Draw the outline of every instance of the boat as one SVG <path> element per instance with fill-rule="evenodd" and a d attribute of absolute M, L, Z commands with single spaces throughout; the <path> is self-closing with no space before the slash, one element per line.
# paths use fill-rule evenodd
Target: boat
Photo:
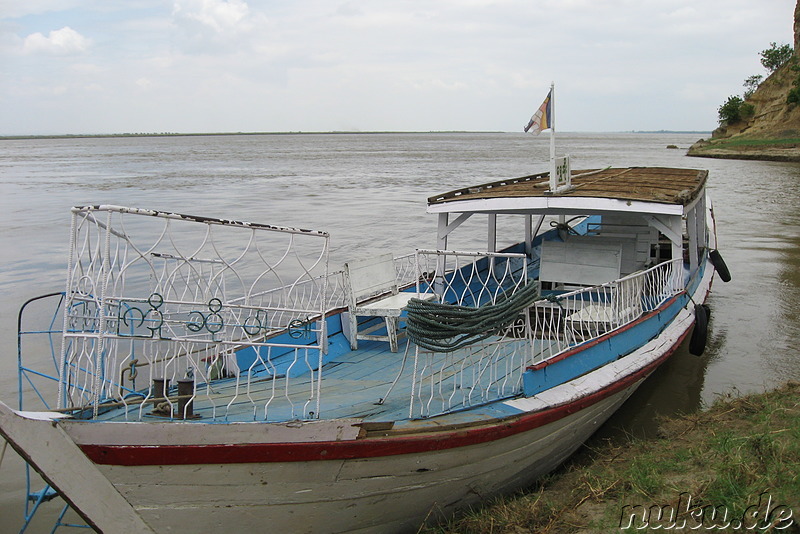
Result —
<path fill-rule="evenodd" d="M 570 170 L 565 183 L 554 187 L 548 172 L 468 187 L 429 197 L 426 210 L 437 218 L 435 243 L 398 257 L 390 253 L 351 258 L 331 267 L 331 235 L 321 231 L 109 205 L 72 208 L 66 290 L 31 299 L 20 311 L 20 406 L 15 410 L 0 402 L 0 434 L 46 482 L 43 490 L 29 481 L 24 526 L 42 503 L 57 495 L 96 531 L 134 533 L 259 531 L 292 532 L 410 532 L 493 497 L 527 487 L 562 463 L 604 423 L 658 367 L 683 345 L 701 355 L 708 333 L 707 299 L 715 273 L 727 282 L 731 276 L 717 248 L 712 202 L 706 193 L 708 171 L 679 168 L 609 168 Z M 26 350 L 51 354 L 47 370 L 28 365 Z"/>

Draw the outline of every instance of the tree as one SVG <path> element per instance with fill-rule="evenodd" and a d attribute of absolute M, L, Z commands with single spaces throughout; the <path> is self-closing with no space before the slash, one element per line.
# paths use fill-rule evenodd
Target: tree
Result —
<path fill-rule="evenodd" d="M 734 95 L 729 97 L 725 103 L 718 108 L 719 123 L 731 124 L 750 117 L 754 112 L 754 107 L 750 104 L 745 103 L 742 98 L 736 95 Z"/>
<path fill-rule="evenodd" d="M 753 75 L 745 79 L 744 83 L 745 91 L 743 96 L 745 100 L 749 99 L 758 87 L 763 79 L 763 75 Z"/>
<path fill-rule="evenodd" d="M 792 58 L 794 51 L 792 47 L 788 44 L 783 44 L 779 46 L 774 42 L 772 42 L 770 48 L 760 52 L 762 65 L 771 73 L 779 68 Z"/>

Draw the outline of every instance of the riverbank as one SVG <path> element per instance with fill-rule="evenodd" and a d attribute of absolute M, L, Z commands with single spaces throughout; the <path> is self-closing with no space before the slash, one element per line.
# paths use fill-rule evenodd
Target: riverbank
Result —
<path fill-rule="evenodd" d="M 470 534 L 527 533 L 548 534 L 620 532 L 626 526 L 630 532 L 656 529 L 688 532 L 697 529 L 725 532 L 800 532 L 800 382 L 790 382 L 776 390 L 742 397 L 728 396 L 719 400 L 708 410 L 663 421 L 659 438 L 605 446 L 590 452 L 586 461 L 577 460 L 549 477 L 529 493 L 498 501 L 440 528 L 421 531 L 427 534 Z"/>
<path fill-rule="evenodd" d="M 693 157 L 771 161 L 794 162 L 800 161 L 800 138 L 771 139 L 739 138 L 722 138 L 724 139 L 699 140 L 689 148 L 687 155 Z"/>

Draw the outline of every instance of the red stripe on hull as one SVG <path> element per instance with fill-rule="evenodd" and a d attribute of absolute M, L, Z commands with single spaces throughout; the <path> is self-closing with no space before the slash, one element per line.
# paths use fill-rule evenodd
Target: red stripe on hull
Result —
<path fill-rule="evenodd" d="M 688 334 L 689 328 L 673 346 L 657 360 L 606 388 L 566 404 L 523 416 L 515 416 L 491 426 L 446 432 L 434 432 L 413 436 L 371 438 L 349 441 L 286 443 L 191 445 L 121 446 L 84 444 L 80 446 L 86 456 L 97 464 L 130 466 L 151 465 L 186 465 L 295 462 L 356 459 L 428 452 L 456 448 L 498 440 L 542 426 L 577 412 L 630 386 L 648 375 L 665 360 L 672 355 Z"/>

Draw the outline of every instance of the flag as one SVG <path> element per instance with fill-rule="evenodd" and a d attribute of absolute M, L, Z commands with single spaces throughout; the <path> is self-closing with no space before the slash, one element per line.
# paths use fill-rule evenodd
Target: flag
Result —
<path fill-rule="evenodd" d="M 553 127 L 552 106 L 551 104 L 552 88 L 539 108 L 534 114 L 527 125 L 524 129 L 524 133 L 532 129 L 532 133 L 537 134 L 546 129 Z"/>

